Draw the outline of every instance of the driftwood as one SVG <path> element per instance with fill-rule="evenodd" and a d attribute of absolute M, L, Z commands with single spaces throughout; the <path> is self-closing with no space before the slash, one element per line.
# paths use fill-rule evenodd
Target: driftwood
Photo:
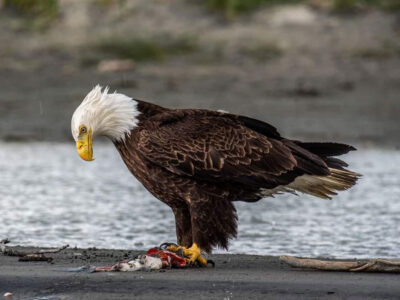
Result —
<path fill-rule="evenodd" d="M 339 271 L 362 272 L 373 272 L 396 273 L 400 273 L 400 260 L 377 259 L 354 261 L 331 261 L 315 259 L 299 258 L 291 256 L 280 256 L 280 260 L 288 264 L 293 267 L 300 268 L 306 268 L 322 270 L 327 271 Z"/>
<path fill-rule="evenodd" d="M 7 239 L 4 239 L 0 241 L 0 252 L 7 256 L 14 256 L 19 257 L 19 261 L 52 261 L 52 257 L 47 257 L 43 254 L 56 253 L 57 253 L 69 247 L 69 245 L 65 245 L 58 248 L 52 249 L 42 249 L 35 252 L 29 252 L 17 250 L 8 247 L 5 245 L 11 242 Z"/>

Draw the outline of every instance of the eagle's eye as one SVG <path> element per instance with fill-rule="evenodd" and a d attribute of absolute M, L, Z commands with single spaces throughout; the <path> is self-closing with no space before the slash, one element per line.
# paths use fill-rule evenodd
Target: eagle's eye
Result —
<path fill-rule="evenodd" d="M 80 134 L 83 134 L 87 132 L 87 128 L 84 126 L 83 125 L 80 129 Z"/>

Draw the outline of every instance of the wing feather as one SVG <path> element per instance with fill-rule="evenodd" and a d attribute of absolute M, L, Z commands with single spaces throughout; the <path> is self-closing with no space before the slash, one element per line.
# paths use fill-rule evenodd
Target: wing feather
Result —
<path fill-rule="evenodd" d="M 279 184 L 286 184 L 288 179 L 281 175 L 285 174 L 293 170 L 298 164 L 292 150 L 281 141 L 267 137 L 245 126 L 240 122 L 230 117 L 205 111 L 195 110 L 180 110 L 178 111 L 169 111 L 145 122 L 139 134 L 138 149 L 147 160 L 176 174 L 193 177 L 197 179 L 208 181 L 230 181 L 243 183 L 256 186 L 275 186 Z"/>

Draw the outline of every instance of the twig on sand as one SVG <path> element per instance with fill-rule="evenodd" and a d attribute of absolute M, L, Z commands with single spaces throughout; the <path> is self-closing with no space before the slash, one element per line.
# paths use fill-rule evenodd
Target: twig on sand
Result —
<path fill-rule="evenodd" d="M 308 268 L 329 271 L 339 271 L 362 272 L 381 272 L 396 273 L 400 273 L 400 260 L 379 259 L 375 259 L 360 261 L 333 261 L 313 259 L 303 258 L 299 258 L 291 256 L 280 256 L 280 260 L 288 264 L 293 267 L 300 268 Z"/>
<path fill-rule="evenodd" d="M 42 249 L 35 252 L 29 252 L 12 249 L 10 248 L 5 245 L 11 242 L 7 239 L 4 239 L 0 241 L 0 252 L 7 256 L 13 256 L 20 257 L 18 261 L 52 261 L 52 257 L 47 257 L 43 254 L 56 253 L 57 253 L 69 247 L 69 245 L 65 245 L 54 249 Z"/>

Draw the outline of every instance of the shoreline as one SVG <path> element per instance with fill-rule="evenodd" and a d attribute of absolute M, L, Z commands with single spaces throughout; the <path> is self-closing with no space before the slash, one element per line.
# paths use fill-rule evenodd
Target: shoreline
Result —
<path fill-rule="evenodd" d="M 19 262 L 17 257 L 0 255 L 0 288 L 1 296 L 8 292 L 14 295 L 11 299 L 173 299 L 181 298 L 202 299 L 303 299 L 328 297 L 334 299 L 396 299 L 400 293 L 400 285 L 398 285 L 398 274 L 335 272 L 327 272 L 311 270 L 295 269 L 279 261 L 278 257 L 270 256 L 231 254 L 215 254 L 208 257 L 216 262 L 216 267 L 202 268 L 172 269 L 157 271 L 91 273 L 81 272 L 67 272 L 66 269 L 88 265 L 107 266 L 122 260 L 132 258 L 144 252 L 134 250 L 86 249 L 69 248 L 59 253 L 47 255 L 54 258 L 53 262 Z M 39 248 L 17 246 L 12 248 L 33 251 Z"/>

